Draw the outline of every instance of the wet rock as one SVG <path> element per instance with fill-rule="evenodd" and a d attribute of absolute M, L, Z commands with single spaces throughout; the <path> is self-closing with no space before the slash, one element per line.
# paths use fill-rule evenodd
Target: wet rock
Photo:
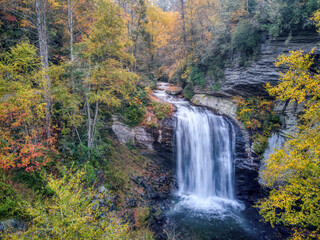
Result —
<path fill-rule="evenodd" d="M 182 93 L 183 89 L 181 87 L 177 86 L 169 86 L 171 87 L 167 88 L 165 92 L 168 94 L 173 95 L 180 95 L 178 94 Z"/>
<path fill-rule="evenodd" d="M 173 154 L 174 140 L 174 130 L 176 122 L 176 118 L 172 117 L 168 118 L 166 118 L 159 122 L 159 127 L 151 130 L 155 140 L 153 144 L 153 148 L 157 151 L 157 158 L 161 159 L 163 165 L 170 168 L 171 169 L 175 167 L 175 162 L 173 158 L 174 152 Z"/>

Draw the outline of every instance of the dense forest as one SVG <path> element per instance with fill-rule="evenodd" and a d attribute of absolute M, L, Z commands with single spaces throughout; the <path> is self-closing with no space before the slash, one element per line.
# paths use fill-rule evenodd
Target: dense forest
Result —
<path fill-rule="evenodd" d="M 174 114 L 174 107 L 167 103 L 159 101 L 151 94 L 159 82 L 168 82 L 182 88 L 184 99 L 191 99 L 198 88 L 219 92 L 225 80 L 224 70 L 236 61 L 244 68 L 260 58 L 261 44 L 281 37 L 288 45 L 294 36 L 320 31 L 320 2 L 316 0 L 162 0 L 155 1 L 141 0 L 64 0 L 0 0 L 0 220 L 17 219 L 26 225 L 19 232 L 3 229 L 0 233 L 2 239 L 157 239 L 157 233 L 148 223 L 152 211 L 148 207 L 140 206 L 133 208 L 133 222 L 124 213 L 127 207 L 125 203 L 131 190 L 130 179 L 132 172 L 143 170 L 150 160 L 133 144 L 120 145 L 110 129 L 115 116 L 119 116 L 124 124 L 131 128 L 142 126 L 157 130 L 162 120 Z M 265 169 L 261 172 L 268 194 L 255 204 L 265 222 L 284 227 L 292 239 L 320 239 L 320 126 L 320 98 L 319 50 L 316 44 L 311 52 L 295 51 L 280 56 L 275 63 L 276 67 L 284 67 L 277 85 L 266 84 L 267 96 L 233 96 L 238 108 L 238 119 L 248 131 L 256 154 L 262 157 L 272 131 L 280 127 L 280 121 L 273 110 L 275 102 L 289 100 L 304 104 L 304 111 L 299 116 L 298 131 L 289 137 L 282 149 L 277 151 L 267 160 Z M 107 199 L 104 204 L 96 205 L 97 199 Z M 167 233 L 168 239 L 175 239 L 172 233 Z"/>

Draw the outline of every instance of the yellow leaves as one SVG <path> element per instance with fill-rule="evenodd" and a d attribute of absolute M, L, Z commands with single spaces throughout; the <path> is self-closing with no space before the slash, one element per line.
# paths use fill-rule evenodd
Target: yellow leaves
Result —
<path fill-rule="evenodd" d="M 20 27 L 25 28 L 27 27 L 34 28 L 36 27 L 28 21 L 24 19 L 23 18 L 20 22 Z"/>
<path fill-rule="evenodd" d="M 282 222 L 288 226 L 300 226 L 293 235 L 293 239 L 319 238 L 320 234 L 320 191 L 319 187 L 320 183 L 320 128 L 318 124 L 320 120 L 320 103 L 319 99 L 320 95 L 320 78 L 319 73 L 311 73 L 310 68 L 313 63 L 313 55 L 314 49 L 306 54 L 301 51 L 294 51 L 287 55 L 280 56 L 276 65 L 277 67 L 284 65 L 289 68 L 285 73 L 281 73 L 280 83 L 274 87 L 268 85 L 267 88 L 270 94 L 282 100 L 295 100 L 298 102 L 304 102 L 305 108 L 304 112 L 300 117 L 299 133 L 293 136 L 286 144 L 284 148 L 275 152 L 267 161 L 267 168 L 263 171 L 262 178 L 266 181 L 268 186 L 273 189 L 269 197 L 263 200 L 259 205 L 261 213 L 266 220 L 272 223 L 277 222 Z M 312 227 L 316 231 L 308 231 L 307 228 Z"/>
<path fill-rule="evenodd" d="M 45 232 L 45 237 L 56 239 L 106 239 L 135 239 L 130 237 L 129 228 L 127 224 L 122 224 L 120 220 L 108 211 L 108 206 L 103 208 L 99 207 L 98 201 L 94 202 L 93 200 L 97 193 L 91 188 L 84 188 L 83 181 L 85 177 L 86 171 L 82 169 L 77 171 L 74 169 L 65 173 L 63 177 L 59 178 L 55 178 L 51 176 L 48 177 L 48 185 L 54 193 L 49 199 L 39 200 L 32 204 L 28 204 L 27 211 L 32 218 L 32 223 L 26 231 L 19 234 L 19 239 L 42 239 Z M 107 193 L 99 194 L 99 199 L 105 199 L 109 197 Z M 15 234 L 7 234 L 3 239 L 11 239 L 15 237 Z M 104 212 L 105 217 L 99 217 Z M 93 207 L 95 203 L 97 206 Z"/>
<path fill-rule="evenodd" d="M 316 25 L 318 29 L 318 32 L 320 32 L 320 10 L 316 11 L 311 19 L 311 20 L 315 21 Z"/>
<path fill-rule="evenodd" d="M 285 73 L 281 73 L 280 83 L 274 87 L 267 85 L 267 89 L 270 95 L 277 96 L 279 99 L 284 100 L 292 99 L 297 101 L 299 103 L 304 102 L 308 98 L 313 96 L 320 97 L 320 83 L 317 79 L 319 78 L 319 74 L 312 74 L 309 70 L 313 62 L 313 54 L 315 50 L 314 48 L 312 51 L 306 54 L 302 51 L 291 51 L 289 55 L 281 55 L 275 64 L 277 68 L 283 65 L 287 66 L 289 69 Z"/>
<path fill-rule="evenodd" d="M 179 22 L 179 17 L 177 12 L 166 12 L 164 11 L 160 8 L 156 6 L 152 5 L 151 5 L 147 7 L 147 11 L 148 21 L 146 29 L 152 36 L 152 41 L 156 48 L 160 48 L 166 46 L 171 39 L 176 28 L 175 27 L 177 23 L 178 20 Z"/>
<path fill-rule="evenodd" d="M 48 2 L 51 6 L 52 7 L 56 9 L 58 9 L 62 6 L 59 1 L 55 0 L 48 0 Z"/>
<path fill-rule="evenodd" d="M 192 67 L 188 66 L 185 71 L 181 76 L 182 79 L 187 79 L 189 76 L 191 72 L 191 68 Z"/>

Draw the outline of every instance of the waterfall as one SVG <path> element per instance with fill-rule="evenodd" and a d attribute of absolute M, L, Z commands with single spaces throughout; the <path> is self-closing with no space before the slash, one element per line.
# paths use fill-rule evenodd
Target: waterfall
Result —
<path fill-rule="evenodd" d="M 207 110 L 189 105 L 180 105 L 176 114 L 177 119 L 176 136 L 177 158 L 177 177 L 179 189 L 179 195 L 193 195 L 201 199 L 206 199 L 212 197 L 216 197 L 228 199 L 234 199 L 234 188 L 233 179 L 234 175 L 233 158 L 235 150 L 235 131 L 233 126 L 224 116 L 218 116 Z"/>
<path fill-rule="evenodd" d="M 175 136 L 176 144 L 176 160 L 177 164 L 176 173 L 178 189 L 172 197 L 172 205 L 166 211 L 169 225 L 173 227 L 177 233 L 177 239 L 190 239 L 203 240 L 246 239 L 250 240 L 265 239 L 274 239 L 266 237 L 267 233 L 273 230 L 266 230 L 264 226 L 254 220 L 255 214 L 252 220 L 251 214 L 244 213 L 245 205 L 236 199 L 234 187 L 235 170 L 234 163 L 236 138 L 234 125 L 225 117 L 217 115 L 201 107 L 194 106 L 184 99 L 169 95 L 165 92 L 169 85 L 168 83 L 159 83 L 158 88 L 153 94 L 164 101 L 174 104 L 177 110 L 175 114 L 176 120 Z M 246 218 L 249 217 L 250 221 Z"/>
<path fill-rule="evenodd" d="M 192 205 L 197 205 L 206 208 L 210 208 L 216 206 L 216 200 L 227 201 L 232 204 L 237 204 L 234 191 L 234 167 L 233 160 L 235 153 L 235 130 L 232 123 L 225 117 L 216 115 L 210 111 L 200 107 L 192 106 L 188 101 L 172 96 L 167 95 L 165 91 L 168 87 L 168 83 L 158 83 L 158 90 L 154 92 L 154 95 L 163 100 L 171 103 L 175 105 L 177 109 L 175 116 L 177 118 L 176 133 L 177 180 L 178 184 L 178 195 L 184 198 L 191 198 L 191 201 L 185 203 Z"/>

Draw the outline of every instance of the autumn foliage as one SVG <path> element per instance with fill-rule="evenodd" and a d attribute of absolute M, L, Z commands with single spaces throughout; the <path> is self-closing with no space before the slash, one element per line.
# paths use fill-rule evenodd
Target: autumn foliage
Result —
<path fill-rule="evenodd" d="M 305 108 L 304 112 L 300 117 L 299 127 L 299 132 L 292 135 L 283 148 L 271 155 L 267 162 L 267 168 L 262 172 L 262 176 L 271 190 L 269 197 L 262 200 L 259 204 L 260 212 L 266 221 L 270 222 L 272 225 L 282 223 L 295 229 L 293 235 L 293 239 L 320 239 L 320 191 L 319 187 L 320 183 L 320 129 L 319 125 L 320 119 L 320 75 L 318 71 L 314 72 L 312 68 L 314 65 L 314 55 L 315 49 L 308 53 L 301 51 L 293 51 L 288 55 L 281 55 L 276 63 L 276 66 L 286 65 L 287 70 L 281 74 L 280 83 L 276 86 L 267 86 L 269 93 L 281 100 L 289 100 L 304 104 Z"/>
<path fill-rule="evenodd" d="M 35 54 L 35 48 L 27 43 L 24 43 L 11 49 L 9 53 L 5 55 L 0 63 L 0 103 L 0 167 L 5 170 L 17 168 L 21 168 L 27 171 L 39 170 L 41 166 L 45 166 L 51 160 L 50 153 L 54 152 L 54 137 L 47 138 L 46 134 L 45 115 L 43 97 L 40 89 L 33 86 L 37 85 L 41 85 L 41 79 L 38 79 L 38 60 Z"/>

